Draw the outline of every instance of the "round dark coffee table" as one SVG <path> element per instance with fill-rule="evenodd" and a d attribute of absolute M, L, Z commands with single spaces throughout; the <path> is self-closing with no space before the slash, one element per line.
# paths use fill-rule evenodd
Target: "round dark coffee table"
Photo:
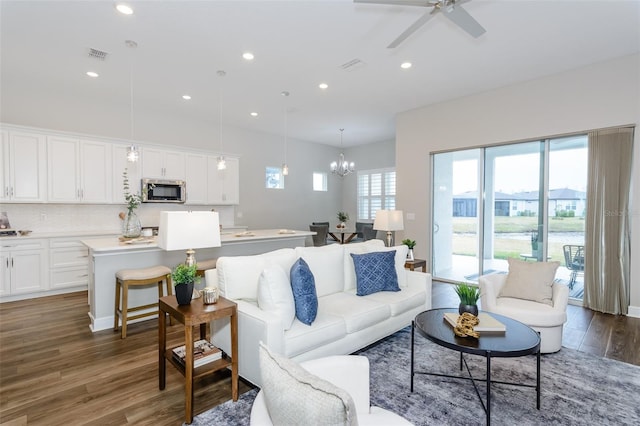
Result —
<path fill-rule="evenodd" d="M 411 346 L 411 392 L 413 392 L 414 374 L 423 374 L 462 379 L 471 380 L 485 412 L 488 426 L 490 422 L 491 402 L 491 384 L 496 383 L 536 388 L 537 398 L 536 407 L 540 410 L 540 338 L 538 333 L 528 326 L 516 320 L 498 314 L 488 313 L 507 327 L 505 332 L 482 332 L 479 339 L 456 336 L 452 327 L 444 318 L 445 312 L 457 313 L 457 309 L 449 308 L 427 310 L 419 314 L 412 323 Z M 460 352 L 460 371 L 465 366 L 469 377 L 448 375 L 418 371 L 414 370 L 415 347 L 414 342 L 416 330 L 427 339 L 443 347 Z M 491 359 L 497 357 L 518 357 L 536 354 L 536 385 L 491 380 Z M 486 358 L 486 379 L 478 379 L 473 377 L 464 357 L 464 353 L 482 356 Z M 483 400 L 476 385 L 476 381 L 486 381 L 486 405 Z"/>

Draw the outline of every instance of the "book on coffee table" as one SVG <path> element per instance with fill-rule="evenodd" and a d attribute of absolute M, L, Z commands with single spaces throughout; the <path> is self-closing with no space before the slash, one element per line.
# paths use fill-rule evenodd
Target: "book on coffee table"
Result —
<path fill-rule="evenodd" d="M 474 327 L 474 331 L 481 332 L 506 332 L 506 326 L 489 314 L 484 312 L 480 312 L 478 316 L 479 320 L 479 324 Z M 444 318 L 451 326 L 456 327 L 459 314 L 450 312 L 444 314 Z"/>

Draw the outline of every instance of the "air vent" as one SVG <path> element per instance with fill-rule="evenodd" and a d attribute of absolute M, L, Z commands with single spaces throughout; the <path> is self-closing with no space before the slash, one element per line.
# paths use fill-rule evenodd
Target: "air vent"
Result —
<path fill-rule="evenodd" d="M 98 60 L 104 61 L 106 58 L 108 54 L 107 52 L 91 48 L 89 48 L 89 52 L 88 55 L 90 58 L 94 58 Z"/>
<path fill-rule="evenodd" d="M 366 65 L 364 62 L 359 59 L 355 58 L 341 65 L 342 66 L 339 67 L 345 71 L 349 71 L 349 72 L 363 67 Z"/>

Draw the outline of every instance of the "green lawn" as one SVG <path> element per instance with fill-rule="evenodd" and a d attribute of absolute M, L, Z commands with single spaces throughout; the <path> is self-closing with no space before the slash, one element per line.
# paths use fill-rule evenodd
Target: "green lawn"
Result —
<path fill-rule="evenodd" d="M 529 233 L 537 228 L 537 217 L 495 217 L 495 224 L 494 253 L 494 258 L 503 259 L 510 257 L 519 258 L 520 254 L 531 254 L 531 243 L 528 239 L 521 240 L 499 237 L 503 233 Z M 475 256 L 477 252 L 476 218 L 463 218 L 455 217 L 453 221 L 454 234 L 453 239 L 453 254 Z M 555 218 L 550 221 L 549 232 L 584 232 L 584 220 L 580 218 Z M 548 249 L 548 255 L 552 261 L 559 261 L 564 263 L 564 256 L 561 242 L 550 242 Z"/>

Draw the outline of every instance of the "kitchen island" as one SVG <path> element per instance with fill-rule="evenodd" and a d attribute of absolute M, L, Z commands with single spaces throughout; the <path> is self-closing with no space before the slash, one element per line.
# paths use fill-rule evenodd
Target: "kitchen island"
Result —
<path fill-rule="evenodd" d="M 144 268 L 159 265 L 163 265 L 172 268 L 186 259 L 185 250 L 166 251 L 159 248 L 154 238 L 142 239 L 125 242 L 121 241 L 116 237 L 81 240 L 89 249 L 89 272 L 88 295 L 90 327 L 93 332 L 112 328 L 114 319 L 115 289 L 115 275 L 118 270 Z M 282 248 L 292 248 L 305 245 L 307 238 L 315 233 L 308 231 L 276 230 L 257 230 L 241 232 L 221 232 L 221 247 L 196 249 L 196 261 L 228 256 L 254 255 Z M 158 296 L 156 285 L 150 286 L 129 291 L 129 306 L 138 306 L 155 302 Z M 205 286 L 204 281 L 195 287 L 200 288 Z"/>

